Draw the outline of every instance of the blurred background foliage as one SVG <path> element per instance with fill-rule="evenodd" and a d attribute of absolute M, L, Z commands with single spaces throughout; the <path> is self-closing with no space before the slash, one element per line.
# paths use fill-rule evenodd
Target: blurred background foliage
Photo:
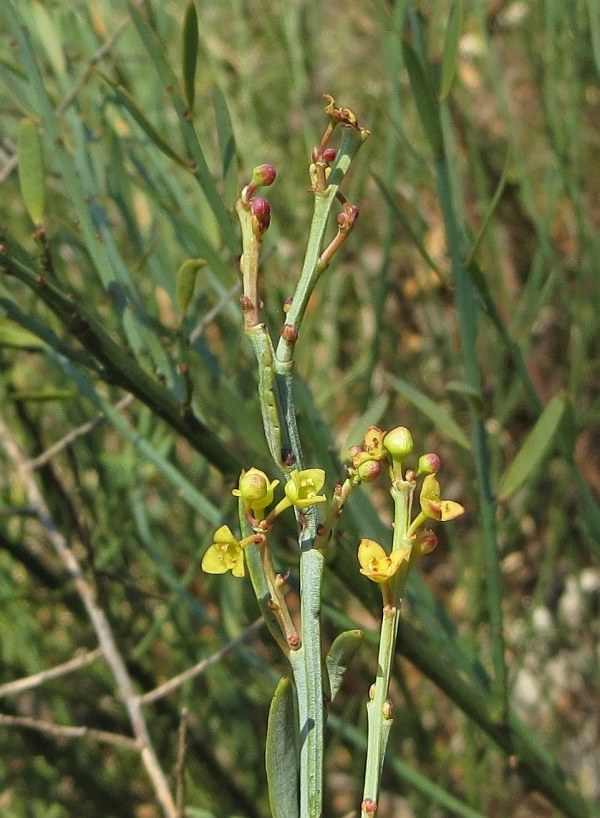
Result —
<path fill-rule="evenodd" d="M 3 239 L 21 245 L 31 264 L 116 341 L 116 368 L 130 363 L 168 397 L 163 404 L 141 388 L 134 401 L 113 408 L 127 391 L 81 330 L 61 322 L 34 284 L 3 274 L 0 280 L 0 397 L 3 417 L 31 459 L 102 413 L 106 418 L 36 465 L 38 478 L 55 519 L 94 581 L 132 675 L 145 692 L 222 648 L 257 617 L 248 583 L 199 574 L 199 560 L 217 524 L 236 520 L 230 492 L 240 466 L 266 465 L 252 356 L 241 330 L 234 199 L 255 164 L 271 161 L 280 174 L 269 194 L 274 218 L 265 243 L 262 285 L 266 311 L 275 334 L 300 267 L 311 206 L 306 169 L 324 123 L 321 94 L 330 92 L 372 131 L 345 185 L 345 196 L 361 208 L 357 228 L 312 300 L 297 350 L 300 379 L 299 410 L 312 465 L 328 467 L 329 488 L 342 473 L 335 456 L 360 439 L 367 424 L 410 427 L 418 449 L 442 455 L 444 494 L 465 504 L 467 516 L 439 531 L 440 547 L 422 563 L 407 609 L 416 634 L 425 632 L 442 666 L 486 692 L 495 654 L 472 434 L 474 413 L 486 432 L 490 460 L 478 463 L 495 492 L 540 415 L 542 405 L 559 395 L 564 419 L 528 457 L 522 478 L 497 509 L 497 547 L 511 711 L 564 771 L 572 791 L 592 803 L 600 797 L 599 603 L 600 383 L 597 262 L 600 245 L 600 14 L 594 0 L 321 3 L 316 0 L 198 2 L 199 49 L 193 112 L 182 119 L 182 28 L 186 4 L 115 0 L 10 2 L 0 9 L 0 226 Z M 496 745 L 430 678 L 401 640 L 394 691 L 396 713 L 379 814 L 384 816 L 547 816 L 578 813 L 530 789 L 516 757 Z M 187 706 L 190 722 L 186 783 L 190 815 L 268 816 L 262 757 L 267 709 L 282 664 L 265 630 L 258 630 L 219 662 L 146 710 L 158 754 L 169 771 L 176 761 L 178 713 Z M 28 509 L 11 464 L 4 460 L 0 474 L 1 683 L 65 662 L 96 641 L 78 598 Z M 127 749 L 0 725 L 0 808 L 8 818 L 160 815 L 137 757 Z M 469 386 L 437 172 L 415 82 L 405 68 L 404 36 L 429 60 L 435 80 L 449 76 L 445 59 L 456 58 L 454 82 L 440 109 L 451 200 L 469 251 L 485 225 L 475 254 L 498 318 L 495 326 L 475 298 L 469 316 L 482 385 L 478 395 Z M 3 713 L 126 733 L 130 731 L 108 671 L 101 661 L 1 703 Z M 332 555 L 324 602 L 326 642 L 351 621 L 375 630 L 377 606 L 357 574 L 356 547 L 360 536 L 376 536 L 391 514 L 384 489 L 373 488 L 353 504 Z M 374 673 L 375 649 L 368 645 L 351 668 L 329 724 L 326 815 L 342 816 L 357 806 L 364 763 L 365 698 Z M 17 179 L 17 127 L 23 116 L 34 118 L 44 142 L 47 255 L 34 240 Z M 207 258 L 181 328 L 175 293 L 177 269 L 187 258 Z M 280 567 L 291 569 L 290 594 L 296 594 L 292 526 L 278 542 Z M 498 321 L 525 361 L 529 387 L 498 329 Z M 207 427 L 211 446 L 189 419 L 190 412 Z M 452 7 L 460 27 L 448 26 Z"/>

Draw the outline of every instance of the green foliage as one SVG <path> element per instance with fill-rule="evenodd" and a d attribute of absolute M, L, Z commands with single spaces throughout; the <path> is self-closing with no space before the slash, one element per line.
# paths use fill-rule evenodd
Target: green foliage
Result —
<path fill-rule="evenodd" d="M 156 750 L 172 784 L 181 708 L 189 709 L 184 797 L 190 814 L 266 818 L 269 804 L 263 757 L 270 701 L 284 667 L 266 629 L 244 633 L 258 612 L 249 587 L 198 572 L 216 526 L 236 520 L 237 505 L 229 493 L 242 467 L 269 464 L 257 396 L 254 358 L 241 326 L 234 199 L 256 164 L 272 161 L 279 175 L 269 194 L 273 217 L 265 242 L 261 297 L 274 327 L 298 277 L 309 221 L 308 163 L 322 120 L 321 91 L 352 107 L 372 132 L 346 182 L 345 195 L 362 206 L 352 237 L 309 301 L 296 354 L 298 423 L 310 466 L 326 468 L 331 483 L 344 475 L 336 454 L 360 420 L 377 416 L 382 428 L 403 424 L 443 457 L 447 485 L 468 510 L 407 585 L 408 621 L 402 626 L 393 692 L 397 724 L 391 732 L 379 818 L 398 814 L 401 795 L 418 815 L 597 815 L 599 722 L 597 637 L 600 340 L 597 322 L 599 18 L 595 2 L 391 4 L 241 3 L 13 2 L 1 3 L 0 118 L 2 134 L 0 225 L 0 414 L 32 464 L 50 512 L 94 586 L 138 692 L 146 693 L 245 635 L 229 652 L 167 695 L 142 706 Z M 0 445 L 1 685 L 67 661 L 98 644 L 81 600 L 32 512 L 14 464 Z M 132 749 L 0 723 L 0 804 L 8 816 L 159 816 L 154 792 Z M 351 496 L 327 559 L 323 607 L 327 642 L 358 625 L 366 635 L 339 688 L 328 723 L 325 814 L 342 816 L 357 806 L 364 763 L 365 701 L 375 663 L 371 637 L 377 592 L 358 572 L 356 550 L 360 537 L 389 537 L 384 499 L 375 487 Z M 106 662 L 99 660 L 20 693 L 2 693 L 0 713 L 131 736 L 131 725 Z M 277 571 L 287 572 L 293 601 L 299 567 L 291 535 L 276 542 Z M 43 218 L 46 236 L 32 237 L 32 223 Z M 504 772 L 509 758 L 521 777 Z"/>

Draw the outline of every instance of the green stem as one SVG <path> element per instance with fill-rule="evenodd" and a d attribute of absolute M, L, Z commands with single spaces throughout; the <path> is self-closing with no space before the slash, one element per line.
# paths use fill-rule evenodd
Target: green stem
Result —
<path fill-rule="evenodd" d="M 367 707 L 368 724 L 367 753 L 363 794 L 362 818 L 369 818 L 373 813 L 368 811 L 378 802 L 384 757 L 392 723 L 392 704 L 388 700 L 389 685 L 392 671 L 404 588 L 412 563 L 410 552 L 395 576 L 388 583 L 382 584 L 383 609 L 375 684 L 371 690 Z M 408 541 L 408 533 L 414 486 L 414 482 L 397 479 L 392 484 L 391 492 L 394 502 L 394 531 L 392 551 L 406 548 Z"/>

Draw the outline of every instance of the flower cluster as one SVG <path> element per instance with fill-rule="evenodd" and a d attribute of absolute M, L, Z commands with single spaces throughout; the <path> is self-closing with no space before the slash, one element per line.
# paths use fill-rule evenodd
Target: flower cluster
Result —
<path fill-rule="evenodd" d="M 289 474 L 289 478 L 284 487 L 284 496 L 267 515 L 265 510 L 274 503 L 274 492 L 280 481 L 276 480 L 271 481 L 263 471 L 253 467 L 241 474 L 237 487 L 231 493 L 242 500 L 245 513 L 252 526 L 254 533 L 239 541 L 228 526 L 223 525 L 214 534 L 214 540 L 205 553 L 201 565 L 203 572 L 214 574 L 219 574 L 231 571 L 234 576 L 241 577 L 245 576 L 244 559 L 244 549 L 251 543 L 265 544 L 267 534 L 275 519 L 286 510 L 292 506 L 299 510 L 326 501 L 326 496 L 318 493 L 322 490 L 325 480 L 325 471 L 317 469 L 294 470 Z"/>
<path fill-rule="evenodd" d="M 454 519 L 464 513 L 464 507 L 456 501 L 441 498 L 440 484 L 436 476 L 441 467 L 441 460 L 436 453 L 424 453 L 418 460 L 417 470 L 409 469 L 403 470 L 403 461 L 413 453 L 413 440 L 410 431 L 404 427 L 397 427 L 387 433 L 372 425 L 367 431 L 362 445 L 352 447 L 348 453 L 351 464 L 348 468 L 349 479 L 355 482 L 369 482 L 379 477 L 383 463 L 388 463 L 393 495 L 401 506 L 408 497 L 407 505 L 409 513 L 418 478 L 423 477 L 419 497 L 420 511 L 412 521 L 407 520 L 404 534 L 395 528 L 393 545 L 390 554 L 378 543 L 369 539 L 361 540 L 358 551 L 360 572 L 376 583 L 386 583 L 398 573 L 403 565 L 408 569 L 412 557 L 430 553 L 437 546 L 437 538 L 433 531 L 422 527 L 429 520 L 446 521 Z"/>

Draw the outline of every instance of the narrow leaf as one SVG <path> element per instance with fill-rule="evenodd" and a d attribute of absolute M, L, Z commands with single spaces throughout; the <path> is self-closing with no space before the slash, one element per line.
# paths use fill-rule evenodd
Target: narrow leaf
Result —
<path fill-rule="evenodd" d="M 195 84 L 198 50 L 198 22 L 196 9 L 194 0 L 190 0 L 186 10 L 183 26 L 182 57 L 182 70 L 185 96 L 189 107 L 190 112 L 193 111 L 195 96 Z"/>
<path fill-rule="evenodd" d="M 44 344 L 37 336 L 22 327 L 14 321 L 9 319 L 0 317 L 0 347 L 7 347 L 31 350 L 43 348 Z"/>
<path fill-rule="evenodd" d="M 598 4 L 597 0 L 586 0 L 589 15 L 592 51 L 597 71 L 600 75 L 600 7 Z"/>
<path fill-rule="evenodd" d="M 377 397 L 366 409 L 363 413 L 353 425 L 348 434 L 341 449 L 341 458 L 345 459 L 348 447 L 355 444 L 359 444 L 362 440 L 366 429 L 371 425 L 376 425 L 385 412 L 389 403 L 389 395 L 384 394 Z"/>
<path fill-rule="evenodd" d="M 176 296 L 177 304 L 183 318 L 185 315 L 194 293 L 197 279 L 198 271 L 207 263 L 205 259 L 200 258 L 198 259 L 189 259 L 182 263 L 176 274 Z"/>
<path fill-rule="evenodd" d="M 339 634 L 334 641 L 326 657 L 326 665 L 329 681 L 331 702 L 334 698 L 339 690 L 345 673 L 349 664 L 356 652 L 362 644 L 364 639 L 364 633 L 360 630 L 350 630 Z"/>
<path fill-rule="evenodd" d="M 470 443 L 462 430 L 449 414 L 437 403 L 409 383 L 399 378 L 390 375 L 387 380 L 391 386 L 417 407 L 419 411 L 428 416 L 438 430 L 444 433 L 464 449 L 470 450 Z"/>
<path fill-rule="evenodd" d="M 101 73 L 102 78 L 113 88 L 116 100 L 125 108 L 154 144 L 168 157 L 183 167 L 189 168 L 186 162 L 166 141 L 148 119 L 129 92 L 121 85 L 113 81 L 108 75 Z"/>
<path fill-rule="evenodd" d="M 21 192 L 27 212 L 36 226 L 43 222 L 45 206 L 45 171 L 42 141 L 37 126 L 31 118 L 23 118 L 19 124 L 17 132 L 17 140 L 19 164 L 19 180 Z"/>
<path fill-rule="evenodd" d="M 556 434 L 564 413 L 567 401 L 565 393 L 558 394 L 548 403 L 511 464 L 506 471 L 500 483 L 498 494 L 498 500 L 503 501 L 516 491 L 537 468 L 544 457 L 549 451 L 555 439 Z"/>
<path fill-rule="evenodd" d="M 444 48 L 442 62 L 441 76 L 440 101 L 444 101 L 450 92 L 455 79 L 458 60 L 459 46 L 459 42 L 462 28 L 464 9 L 464 4 L 463 0 L 454 0 L 451 8 L 445 35 Z"/>
<path fill-rule="evenodd" d="M 61 32 L 45 5 L 38 0 L 32 4 L 32 11 L 36 24 L 37 33 L 45 49 L 51 64 L 55 72 L 58 76 L 65 77 L 67 73 L 66 63 L 63 46 L 63 37 L 61 37 Z"/>
<path fill-rule="evenodd" d="M 291 680 L 281 679 L 275 691 L 269 712 L 265 758 L 270 808 L 273 818 L 299 818 L 297 742 L 296 738 L 297 728 L 294 706 L 294 695 Z"/>
<path fill-rule="evenodd" d="M 430 80 L 423 64 L 410 44 L 404 40 L 403 47 L 404 57 L 417 110 L 423 129 L 436 157 L 443 155 L 443 137 L 441 127 L 439 105 Z"/>

